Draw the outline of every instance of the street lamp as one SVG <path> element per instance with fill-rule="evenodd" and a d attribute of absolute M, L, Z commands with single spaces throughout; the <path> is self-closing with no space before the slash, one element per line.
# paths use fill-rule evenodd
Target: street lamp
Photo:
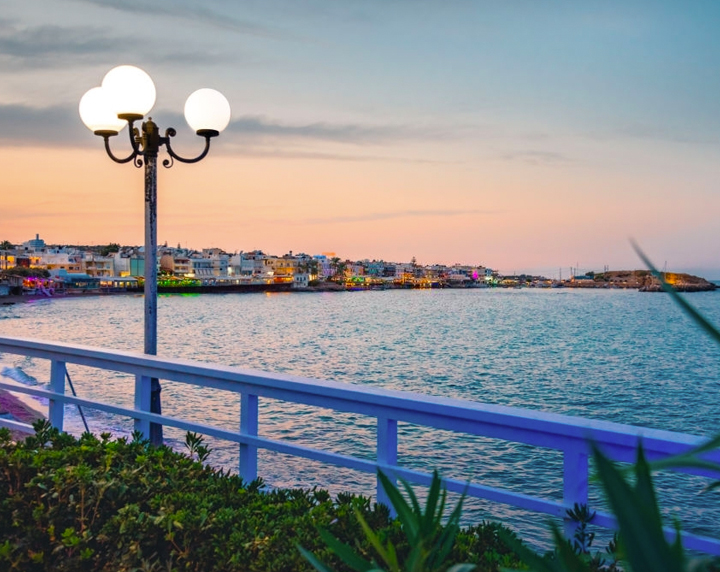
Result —
<path fill-rule="evenodd" d="M 175 160 L 185 163 L 194 163 L 203 159 L 209 151 L 211 139 L 226 128 L 230 120 L 230 107 L 226 98 L 220 93 L 211 89 L 199 89 L 188 97 L 184 109 L 187 122 L 197 135 L 205 139 L 205 149 L 195 158 L 185 158 L 178 155 L 171 146 L 171 138 L 177 134 L 175 128 L 167 128 L 164 138 L 160 136 L 158 125 L 149 117 L 138 129 L 133 123 L 142 120 L 154 105 L 156 94 L 155 87 L 149 75 L 138 67 L 123 65 L 112 69 L 105 76 L 100 87 L 91 88 L 82 98 L 79 105 L 80 118 L 94 134 L 103 138 L 106 152 L 111 159 L 118 163 L 132 162 L 138 168 L 145 166 L 145 236 L 144 287 L 145 318 L 144 323 L 144 350 L 146 354 L 157 355 L 157 158 L 160 147 L 165 146 L 169 159 L 164 159 L 162 165 L 167 168 L 172 167 Z M 116 157 L 111 150 L 109 140 L 127 126 L 132 153 L 123 158 Z M 158 379 L 152 379 L 150 412 L 161 414 L 160 387 Z M 162 443 L 162 425 L 152 423 L 150 427 L 150 440 L 156 444 Z"/>

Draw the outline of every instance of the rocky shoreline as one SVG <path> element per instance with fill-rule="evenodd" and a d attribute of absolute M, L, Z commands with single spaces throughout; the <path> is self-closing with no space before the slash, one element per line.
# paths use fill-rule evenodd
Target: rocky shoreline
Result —
<path fill-rule="evenodd" d="M 635 270 L 631 271 L 610 271 L 593 275 L 593 283 L 598 284 L 622 285 L 623 287 L 634 288 L 641 292 L 664 292 L 660 280 L 647 270 Z M 717 285 L 703 278 L 685 273 L 679 273 L 663 272 L 661 278 L 677 292 L 705 292 L 717 289 Z"/>
<path fill-rule="evenodd" d="M 674 291 L 687 293 L 713 291 L 717 289 L 716 285 L 712 283 L 706 284 L 681 284 L 673 285 L 672 287 Z M 657 284 L 652 284 L 639 288 L 639 292 L 664 292 L 664 290 L 660 284 L 656 283 Z"/>

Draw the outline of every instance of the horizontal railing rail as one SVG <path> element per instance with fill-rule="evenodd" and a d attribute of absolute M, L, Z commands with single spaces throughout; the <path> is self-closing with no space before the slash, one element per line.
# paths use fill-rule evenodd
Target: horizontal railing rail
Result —
<path fill-rule="evenodd" d="M 379 469 L 417 484 L 429 485 L 431 474 L 401 466 L 397 464 L 398 422 L 505 440 L 563 452 L 563 500 L 559 501 L 524 494 L 496 487 L 447 478 L 443 480 L 449 490 L 565 519 L 567 534 L 571 534 L 575 525 L 565 513 L 576 504 L 588 504 L 588 462 L 592 442 L 615 461 L 633 462 L 640 442 L 649 459 L 657 459 L 684 452 L 708 440 L 698 436 L 511 407 L 265 372 L 194 361 L 18 338 L 0 337 L 0 352 L 48 360 L 51 364 L 49 389 L 0 382 L 0 388 L 49 399 L 48 416 L 53 426 L 63 429 L 65 403 L 133 418 L 137 429 L 148 437 L 150 423 L 191 431 L 237 443 L 240 447 L 239 474 L 248 481 L 257 478 L 257 450 L 264 449 L 370 473 Z M 376 460 L 371 460 L 307 447 L 258 435 L 258 403 L 259 397 L 365 415 L 377 419 Z M 229 391 L 240 395 L 239 431 L 235 431 L 165 415 L 150 414 L 150 382 L 152 378 Z M 134 408 L 65 394 L 67 363 L 135 375 Z M 720 540 L 683 532 L 683 543 L 689 548 L 720 556 Z M 592 524 L 613 528 L 616 523 L 610 514 L 598 511 Z M 31 426 L 0 418 L 0 426 L 27 430 Z M 709 477 L 720 475 L 704 470 L 689 468 L 680 472 Z M 377 496 L 379 503 L 388 501 L 378 481 Z M 720 451 L 713 451 L 705 457 L 720 463 Z"/>

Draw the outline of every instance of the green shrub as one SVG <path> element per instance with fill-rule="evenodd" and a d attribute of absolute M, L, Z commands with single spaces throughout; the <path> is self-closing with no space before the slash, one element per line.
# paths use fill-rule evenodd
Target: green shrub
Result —
<path fill-rule="evenodd" d="M 390 518 L 388 507 L 371 503 L 368 498 L 341 493 L 334 501 L 324 489 L 264 491 L 261 479 L 248 484 L 239 477 L 201 464 L 208 452 L 198 437 L 189 435 L 187 456 L 165 446 L 155 447 L 140 438 L 111 440 L 109 435 L 76 437 L 58 432 L 43 421 L 35 425 L 36 433 L 23 442 L 13 443 L 6 429 L 0 430 L 0 569 L 28 572 L 82 571 L 127 572 L 136 570 L 213 571 L 308 571 L 312 569 L 295 548 L 300 543 L 337 570 L 350 570 L 331 553 L 316 531 L 320 526 L 370 559 L 371 549 L 365 538 L 355 515 L 357 510 L 383 541 L 392 541 L 402 554 L 410 551 L 398 521 Z M 458 533 L 454 558 L 480 563 L 478 570 L 497 570 L 494 554 L 507 555 L 514 564 L 518 561 L 492 531 L 500 525 L 481 525 Z"/>

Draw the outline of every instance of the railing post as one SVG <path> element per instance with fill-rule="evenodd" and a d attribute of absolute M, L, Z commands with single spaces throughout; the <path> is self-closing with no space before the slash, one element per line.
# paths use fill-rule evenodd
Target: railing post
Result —
<path fill-rule="evenodd" d="M 397 464 L 397 420 L 387 418 L 379 415 L 377 429 L 377 462 L 382 471 L 384 466 L 393 466 Z M 383 488 L 379 478 L 378 477 L 376 486 L 377 492 L 377 502 L 386 505 L 391 508 L 391 513 L 395 515 L 388 497 Z M 386 469 L 383 471 L 394 483 L 395 481 Z"/>
<path fill-rule="evenodd" d="M 65 391 L 66 367 L 66 362 L 53 360 L 51 362 L 50 385 L 50 389 L 57 394 L 64 395 Z M 48 418 L 51 425 L 61 431 L 63 430 L 64 418 L 64 402 L 53 399 L 49 399 Z"/>
<path fill-rule="evenodd" d="M 258 436 L 258 395 L 243 393 L 241 397 L 240 426 L 240 435 Z M 257 478 L 257 447 L 249 444 L 240 444 L 239 474 L 247 484 Z"/>
<path fill-rule="evenodd" d="M 136 375 L 135 380 L 134 409 L 140 411 L 147 412 L 151 412 L 152 379 L 146 376 Z M 150 439 L 150 421 L 136 418 L 134 422 L 134 428 L 142 434 L 144 439 Z"/>
<path fill-rule="evenodd" d="M 572 448 L 564 451 L 563 466 L 563 501 L 566 506 L 572 509 L 576 503 L 579 505 L 587 505 L 588 501 L 588 455 L 584 449 Z M 564 531 L 565 535 L 568 539 L 572 539 L 579 524 L 564 514 Z"/>

